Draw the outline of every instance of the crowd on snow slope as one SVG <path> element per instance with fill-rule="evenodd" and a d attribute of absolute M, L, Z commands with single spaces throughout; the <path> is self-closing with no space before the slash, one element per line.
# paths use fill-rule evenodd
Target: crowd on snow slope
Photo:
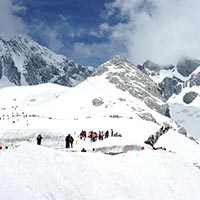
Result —
<path fill-rule="evenodd" d="M 115 134 L 112 128 L 110 132 L 107 129 L 104 133 L 104 131 L 99 131 L 98 133 L 94 131 L 89 131 L 88 133 L 84 130 L 83 129 L 79 135 L 79 137 L 80 139 L 85 141 L 87 139 L 85 138 L 90 138 L 91 142 L 94 142 L 98 140 L 100 141 L 110 137 L 122 137 L 121 133 L 115 132 Z M 160 148 L 155 148 L 154 145 L 156 143 L 160 136 L 161 136 L 164 134 L 171 128 L 169 124 L 167 123 L 163 123 L 163 125 L 156 133 L 149 136 L 149 138 L 143 143 L 150 145 L 155 150 Z M 68 134 L 65 139 L 65 147 L 68 148 L 73 148 L 74 139 L 72 135 L 70 134 Z M 39 134 L 36 139 L 38 145 L 42 145 L 41 144 L 43 138 L 41 134 Z M 83 147 L 82 152 L 86 152 L 86 151 Z M 1 151 L 2 147 L 0 144 L 0 149 Z M 4 147 L 7 149 L 8 147 L 9 146 Z M 161 148 L 163 149 L 165 150 L 165 148 Z"/>

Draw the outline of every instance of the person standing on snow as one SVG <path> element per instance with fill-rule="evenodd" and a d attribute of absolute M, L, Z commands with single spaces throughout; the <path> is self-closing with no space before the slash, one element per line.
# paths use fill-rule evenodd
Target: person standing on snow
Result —
<path fill-rule="evenodd" d="M 40 145 L 41 145 L 41 140 L 44 138 L 40 135 L 42 134 L 39 134 L 36 139 L 37 140 L 37 144 Z"/>
<path fill-rule="evenodd" d="M 70 145 L 72 149 L 73 148 L 73 144 L 74 140 L 73 138 L 69 133 L 65 139 L 66 144 L 66 148 L 70 148 Z"/>

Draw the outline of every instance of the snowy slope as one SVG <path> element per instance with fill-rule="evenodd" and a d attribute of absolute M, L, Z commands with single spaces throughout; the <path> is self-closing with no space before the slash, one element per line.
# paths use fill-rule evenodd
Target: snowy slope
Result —
<path fill-rule="evenodd" d="M 19 138 L 27 140 L 32 140 L 40 132 L 47 135 L 51 132 L 49 137 L 56 138 L 60 142 L 60 137 L 64 137 L 68 133 L 74 133 L 78 134 L 82 129 L 99 131 L 100 130 L 107 130 L 113 129 L 121 133 L 125 132 L 131 136 L 133 130 L 126 127 L 142 127 L 144 122 L 143 115 L 149 116 L 149 120 L 146 116 L 145 121 L 146 126 L 143 129 L 144 134 L 139 141 L 135 141 L 135 143 L 143 143 L 146 138 L 152 133 L 153 133 L 166 121 L 171 124 L 170 119 L 160 114 L 146 106 L 144 103 L 133 97 L 131 95 L 116 88 L 106 80 L 99 77 L 94 77 L 73 88 L 69 88 L 52 84 L 47 84 L 35 86 L 17 87 L 4 88 L 0 90 L 1 102 L 0 128 L 2 129 L 0 134 L 2 139 L 17 140 Z M 93 99 L 99 99 L 104 102 L 103 104 L 98 106 L 93 104 Z M 129 136 L 125 143 L 130 145 L 131 139 Z M 151 115 L 155 119 L 157 123 L 151 120 Z M 98 83 L 101 82 L 101 87 L 107 89 L 101 89 Z M 171 125 L 177 128 L 173 121 Z M 133 140 L 137 140 L 133 136 Z"/>
<path fill-rule="evenodd" d="M 198 94 L 200 94 L 200 87 L 194 86 L 190 88 L 188 87 L 184 88 L 182 91 L 179 95 L 174 95 L 168 100 L 170 107 L 170 111 L 171 117 L 175 120 L 180 124 L 186 128 L 188 132 L 188 135 L 198 138 L 200 138 L 199 129 L 200 131 L 200 126 L 199 122 L 200 118 L 200 95 L 197 96 L 190 104 L 186 104 L 183 100 L 185 95 L 190 92 L 195 92 Z"/>
<path fill-rule="evenodd" d="M 153 109 L 140 99 L 133 96 L 129 90 L 123 90 L 112 83 L 107 77 L 110 72 L 91 77 L 74 88 L 70 88 L 52 84 L 45 84 L 34 86 L 4 88 L 0 90 L 0 144 L 3 148 L 0 152 L 0 169 L 0 193 L 0 198 L 4 200 L 14 200 L 29 199 L 41 200 L 54 199 L 59 200 L 78 199 L 91 200 L 95 199 L 146 200 L 150 197 L 154 200 L 161 199 L 172 200 L 170 199 L 198 200 L 200 195 L 199 184 L 200 180 L 200 145 L 185 136 L 178 133 L 178 128 L 175 122 Z M 102 141 L 92 142 L 88 137 L 85 142 L 78 137 L 81 130 L 100 132 L 112 129 L 123 137 L 110 137 Z M 149 136 L 159 130 L 163 122 L 168 122 L 172 127 L 169 131 L 160 137 L 155 146 L 165 146 L 166 151 L 161 150 L 153 151 L 151 147 L 143 143 Z M 75 139 L 73 149 L 65 149 L 65 138 L 70 132 Z M 36 146 L 36 137 L 39 133 L 43 135 L 42 146 Z M 157 105 L 164 105 L 162 99 L 155 97 Z M 117 69 L 112 64 L 109 69 L 124 72 L 123 68 Z M 146 95 L 146 90 L 142 83 L 138 83 L 143 91 Z M 110 152 L 120 154 L 113 156 L 105 154 Z M 80 152 L 83 147 L 88 151 L 85 153 Z M 149 98 L 153 95 L 148 92 Z M 145 150 L 140 150 L 143 145 Z M 119 76 L 115 72 L 115 78 Z M 95 152 L 91 152 L 94 147 Z"/>
<path fill-rule="evenodd" d="M 85 153 L 60 151 L 38 146 L 28 143 L 19 143 L 17 148 L 0 151 L 1 162 L 0 169 L 2 173 L 0 173 L 0 193 L 1 199 L 9 200 L 34 199 L 38 200 L 57 199 L 85 199 L 83 200 L 102 199 L 120 199 L 148 200 L 150 195 L 152 200 L 164 199 L 167 200 L 173 199 L 178 200 L 180 199 L 185 200 L 198 200 L 200 193 L 199 183 L 200 179 L 199 167 L 200 159 L 200 150 L 199 146 L 185 137 L 172 133 L 163 138 L 162 143 L 169 144 L 171 140 L 181 140 L 180 145 L 174 143 L 170 144 L 171 149 L 177 150 L 176 154 L 164 151 L 155 151 L 149 150 L 137 151 L 133 151 L 115 156 L 106 155 L 101 153 L 89 152 Z M 186 148 L 181 148 L 182 144 Z"/>
<path fill-rule="evenodd" d="M 171 117 L 175 120 L 180 124 L 185 127 L 188 133 L 188 135 L 198 138 L 200 138 L 200 134 L 199 132 L 200 126 L 199 122 L 200 118 L 200 87 L 197 85 L 190 86 L 190 82 L 187 82 L 187 83 L 180 93 L 181 94 L 171 96 L 169 100 L 168 101 L 170 107 L 170 111 Z M 188 78 L 188 80 L 191 80 L 194 75 L 199 73 L 200 69 L 199 66 Z"/>
<path fill-rule="evenodd" d="M 166 112 L 165 104 L 160 97 L 156 87 L 152 81 L 148 83 L 148 78 L 138 75 L 134 68 L 127 66 L 124 68 L 116 68 L 116 65 L 111 64 L 108 71 L 100 75 L 96 75 L 89 78 L 84 82 L 73 88 L 67 88 L 51 84 L 47 84 L 36 86 L 31 86 L 0 89 L 1 103 L 1 127 L 7 129 L 16 129 L 21 128 L 30 129 L 39 128 L 60 127 L 65 128 L 69 123 L 64 123 L 65 121 L 70 120 L 70 124 L 75 120 L 92 118 L 100 120 L 113 118 L 117 118 L 143 120 L 154 122 L 157 126 L 161 125 L 165 121 L 171 122 L 171 120 L 163 115 L 159 114 L 157 111 L 164 113 Z M 141 83 L 138 82 L 134 83 L 130 87 L 130 83 L 123 83 L 123 80 L 119 79 L 118 82 L 113 84 L 107 77 L 111 72 L 115 73 L 115 80 L 121 77 L 121 72 L 124 73 L 124 70 L 133 80 L 134 76 L 141 76 L 141 81 L 147 79 L 147 82 Z M 148 84 L 155 88 L 155 92 L 145 88 L 147 83 Z M 134 95 L 139 90 L 140 97 Z M 118 87 L 120 83 L 123 88 Z M 41 123 L 37 121 L 46 121 Z M 49 124 L 49 120 L 53 121 Z M 112 125 L 108 128 L 111 129 Z M 63 123 L 65 125 L 59 125 Z"/>

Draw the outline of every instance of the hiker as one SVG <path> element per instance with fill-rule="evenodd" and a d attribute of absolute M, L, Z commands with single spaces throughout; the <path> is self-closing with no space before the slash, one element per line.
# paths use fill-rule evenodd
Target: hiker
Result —
<path fill-rule="evenodd" d="M 117 137 L 122 137 L 122 134 L 121 134 L 117 132 L 112 136 Z"/>
<path fill-rule="evenodd" d="M 68 134 L 65 139 L 66 144 L 66 148 L 70 148 L 70 145 L 72 149 L 73 147 L 73 142 L 74 140 L 72 136 L 70 135 L 72 134 Z"/>
<path fill-rule="evenodd" d="M 155 135 L 155 142 L 153 143 L 156 143 L 159 138 L 161 135 L 161 134 L 158 130 Z"/>
<path fill-rule="evenodd" d="M 105 133 L 105 138 L 108 138 L 109 137 L 109 133 L 108 129 Z"/>
<path fill-rule="evenodd" d="M 161 128 L 160 127 L 160 131 L 161 135 L 165 133 L 169 130 L 170 126 L 168 123 L 164 122 Z"/>
<path fill-rule="evenodd" d="M 113 129 L 111 129 L 111 137 L 113 137 L 114 131 L 113 133 Z"/>
<path fill-rule="evenodd" d="M 80 134 L 80 139 L 84 138 L 83 139 L 85 142 L 86 137 L 86 131 L 82 130 Z"/>
<path fill-rule="evenodd" d="M 99 140 L 103 140 L 103 132 L 99 131 L 99 136 L 98 134 Z"/>
<path fill-rule="evenodd" d="M 93 131 L 91 133 L 91 141 L 94 142 L 97 140 L 97 133 Z"/>
<path fill-rule="evenodd" d="M 154 135 L 150 135 L 152 136 L 148 136 L 150 137 L 147 139 L 148 140 L 143 143 L 148 144 L 152 146 L 152 148 L 155 143 L 155 140 Z"/>
<path fill-rule="evenodd" d="M 164 147 L 156 147 L 152 146 L 153 148 L 153 150 L 165 150 L 166 152 L 166 148 Z"/>
<path fill-rule="evenodd" d="M 85 148 L 84 148 L 80 151 L 82 152 L 86 152 Z"/>
<path fill-rule="evenodd" d="M 40 135 L 42 134 L 39 134 L 36 139 L 37 140 L 37 144 L 40 145 L 41 145 L 41 140 L 44 138 Z"/>

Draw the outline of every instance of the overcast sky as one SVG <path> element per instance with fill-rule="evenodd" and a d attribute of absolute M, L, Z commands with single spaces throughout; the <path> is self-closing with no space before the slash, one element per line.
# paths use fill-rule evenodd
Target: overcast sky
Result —
<path fill-rule="evenodd" d="M 55 52 L 62 54 L 80 64 L 96 66 L 106 61 L 115 55 L 120 55 L 130 60 L 135 64 L 141 64 L 147 59 L 160 64 L 174 64 L 182 56 L 188 56 L 200 58 L 200 0 L 100 0 L 0 0 L 0 34 L 3 38 L 8 39 L 18 34 L 27 35 L 39 43 L 49 48 Z"/>

